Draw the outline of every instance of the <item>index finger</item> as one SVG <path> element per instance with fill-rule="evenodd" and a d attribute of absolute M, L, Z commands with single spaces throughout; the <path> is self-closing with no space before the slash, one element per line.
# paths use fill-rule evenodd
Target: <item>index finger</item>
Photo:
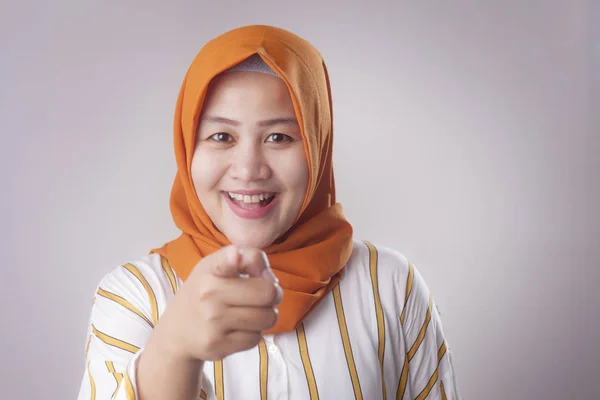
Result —
<path fill-rule="evenodd" d="M 247 248 L 243 249 L 233 245 L 230 245 L 208 256 L 205 260 L 208 264 L 208 270 L 214 275 L 223 278 L 236 278 L 242 275 L 246 275 L 254 277 L 258 277 L 263 276 L 265 270 L 270 271 L 269 263 L 265 253 L 260 250 Z"/>
<path fill-rule="evenodd" d="M 248 275 L 252 277 L 262 277 L 277 282 L 279 281 L 272 271 L 270 265 L 268 258 L 265 252 L 259 249 L 253 248 L 246 248 L 240 250 L 242 257 L 240 261 L 240 267 L 245 270 Z"/>

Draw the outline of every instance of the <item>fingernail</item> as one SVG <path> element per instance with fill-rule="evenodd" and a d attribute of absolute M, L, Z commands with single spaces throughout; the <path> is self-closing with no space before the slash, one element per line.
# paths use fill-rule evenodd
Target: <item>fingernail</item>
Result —
<path fill-rule="evenodd" d="M 279 281 L 275 274 L 273 272 L 270 267 L 266 267 L 268 268 L 263 269 L 262 274 L 263 278 L 272 280 L 276 283 L 280 282 Z"/>
<path fill-rule="evenodd" d="M 262 256 L 264 260 L 265 264 L 267 268 L 271 268 L 269 259 L 268 258 L 267 254 L 263 251 L 261 251 Z"/>
<path fill-rule="evenodd" d="M 281 287 L 278 283 L 275 283 L 275 286 L 277 290 L 277 296 L 275 302 L 275 306 L 281 304 L 283 297 L 283 291 Z"/>

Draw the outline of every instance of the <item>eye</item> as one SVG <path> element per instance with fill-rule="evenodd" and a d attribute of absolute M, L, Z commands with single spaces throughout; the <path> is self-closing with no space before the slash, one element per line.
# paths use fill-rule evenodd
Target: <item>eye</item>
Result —
<path fill-rule="evenodd" d="M 208 139 L 218 142 L 229 142 L 233 141 L 233 137 L 229 134 L 224 132 L 220 132 L 210 136 Z"/>
<path fill-rule="evenodd" d="M 266 142 L 270 142 L 279 143 L 289 142 L 294 140 L 291 136 L 280 133 L 273 133 L 268 136 Z"/>

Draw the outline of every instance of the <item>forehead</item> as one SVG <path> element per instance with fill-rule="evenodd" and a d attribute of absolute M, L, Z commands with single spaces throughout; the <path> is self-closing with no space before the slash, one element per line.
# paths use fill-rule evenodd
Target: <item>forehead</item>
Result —
<path fill-rule="evenodd" d="M 219 75 L 212 80 L 209 84 L 203 106 L 203 113 L 207 112 L 212 109 L 229 109 L 233 112 L 241 108 L 256 111 L 267 107 L 271 110 L 286 111 L 293 111 L 293 105 L 291 97 L 286 84 L 279 78 L 268 74 L 257 72 L 230 72 Z"/>

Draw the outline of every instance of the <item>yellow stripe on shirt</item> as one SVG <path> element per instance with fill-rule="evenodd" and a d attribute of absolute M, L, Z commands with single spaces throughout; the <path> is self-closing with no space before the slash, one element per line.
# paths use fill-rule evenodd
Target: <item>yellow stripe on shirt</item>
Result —
<path fill-rule="evenodd" d="M 428 326 L 431 320 L 432 301 L 432 297 L 430 296 L 429 306 L 422 326 L 418 336 L 415 342 L 408 353 L 408 358 L 410 362 L 415 355 L 419 348 L 425 337 Z"/>
<path fill-rule="evenodd" d="M 378 254 L 376 249 L 370 242 L 365 242 L 369 250 L 369 257 L 371 281 L 375 303 L 376 317 L 378 329 L 378 354 L 381 374 L 383 399 L 385 400 L 387 397 L 384 372 L 384 362 L 385 340 L 385 326 L 383 310 L 380 299 L 378 279 Z"/>
<path fill-rule="evenodd" d="M 362 400 L 363 396 L 352 350 L 347 327 L 339 283 L 333 288 L 333 294 L 340 332 L 347 363 L 354 391 L 355 399 L 358 400 Z"/>
<path fill-rule="evenodd" d="M 447 397 L 445 392 L 444 385 L 442 381 L 440 381 L 440 389 L 442 400 L 447 400 Z"/>
<path fill-rule="evenodd" d="M 128 370 L 126 368 L 124 378 L 125 382 L 125 386 L 126 396 L 127 400 L 136 400 L 136 397 L 135 392 L 132 385 Z"/>
<path fill-rule="evenodd" d="M 92 335 L 90 334 L 88 338 L 88 340 L 86 346 L 85 352 L 86 360 L 89 352 L 90 344 L 91 346 Z"/>
<path fill-rule="evenodd" d="M 167 259 L 165 257 L 161 256 L 161 264 L 164 271 L 167 276 L 173 291 L 173 295 L 177 293 L 177 281 L 174 272 L 169 264 Z"/>
<path fill-rule="evenodd" d="M 259 350 L 260 377 L 260 392 L 261 400 L 267 400 L 268 371 L 268 355 L 264 339 L 261 339 L 258 346 Z"/>
<path fill-rule="evenodd" d="M 115 368 L 114 367 L 114 363 L 111 361 L 106 361 L 105 363 L 109 371 L 114 377 L 116 381 L 116 387 L 111 398 L 115 398 L 121 384 L 123 378 L 123 374 L 121 373 L 116 372 Z"/>
<path fill-rule="evenodd" d="M 399 382 L 396 396 L 396 400 L 402 400 L 404 396 L 408 380 L 409 366 L 408 360 L 408 356 L 405 356 L 400 378 Z"/>
<path fill-rule="evenodd" d="M 217 400 L 224 400 L 224 388 L 223 365 L 223 361 L 219 360 L 214 362 L 214 373 L 215 391 Z"/>
<path fill-rule="evenodd" d="M 88 360 L 88 375 L 90 383 L 90 396 L 91 400 L 95 400 L 96 396 L 96 389 L 95 382 L 91 374 L 90 363 Z"/>
<path fill-rule="evenodd" d="M 439 371 L 439 365 L 443 357 L 446 353 L 447 348 L 446 347 L 446 342 L 444 341 L 441 346 L 438 352 L 438 365 L 435 370 L 428 382 L 426 386 L 415 400 L 425 400 L 438 379 Z"/>
<path fill-rule="evenodd" d="M 413 264 L 409 261 L 409 272 L 407 280 L 406 288 L 405 293 L 405 300 L 403 309 L 401 313 L 400 320 L 402 324 L 404 323 L 405 319 L 405 315 L 408 302 L 408 300 L 412 291 L 413 282 L 414 278 L 414 268 Z"/>
<path fill-rule="evenodd" d="M 426 386 L 421 393 L 417 396 L 415 400 L 422 400 L 426 399 L 438 378 L 438 370 L 436 367 L 436 369 Z"/>
<path fill-rule="evenodd" d="M 118 348 L 122 350 L 127 351 L 134 354 L 138 352 L 140 348 L 124 341 L 115 338 L 100 331 L 96 329 L 92 323 L 92 331 L 94 335 L 105 343 Z"/>
<path fill-rule="evenodd" d="M 156 297 L 152 288 L 146 279 L 136 266 L 132 264 L 128 263 L 123 265 L 127 270 L 131 273 L 140 281 L 147 292 L 151 308 L 152 316 L 152 320 L 155 325 L 158 321 L 158 308 L 157 301 Z"/>
<path fill-rule="evenodd" d="M 439 363 L 445 354 L 447 350 L 446 341 L 444 341 L 440 347 L 439 351 L 438 352 L 438 361 Z"/>
<path fill-rule="evenodd" d="M 314 374 L 310 359 L 304 326 L 302 323 L 296 330 L 297 336 L 300 352 L 301 358 L 305 372 L 310 396 L 310 400 L 318 400 L 319 398 L 318 391 Z"/>
<path fill-rule="evenodd" d="M 149 320 L 146 316 L 142 314 L 142 312 L 125 299 L 113 293 L 107 291 L 99 287 L 97 294 L 103 297 L 113 301 L 119 304 L 130 311 L 134 313 L 144 320 L 144 321 L 148 323 L 151 328 L 155 328 L 153 322 Z"/>

